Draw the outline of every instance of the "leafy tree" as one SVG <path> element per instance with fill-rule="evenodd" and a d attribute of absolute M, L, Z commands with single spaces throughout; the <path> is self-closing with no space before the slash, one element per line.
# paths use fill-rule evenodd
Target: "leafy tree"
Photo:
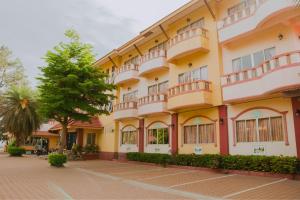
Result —
<path fill-rule="evenodd" d="M 31 135 L 33 131 L 36 131 L 39 127 L 40 123 L 40 119 L 37 113 L 37 103 L 35 99 L 34 94 L 28 87 L 18 87 L 20 88 L 13 87 L 6 92 L 0 102 L 0 126 L 2 130 L 1 132 L 7 132 L 11 133 L 15 137 L 17 146 L 21 145 L 25 138 Z"/>
<path fill-rule="evenodd" d="M 19 59 L 13 59 L 12 56 L 12 52 L 6 47 L 1 45 L 0 50 L 0 90 L 4 88 L 7 88 L 11 86 L 24 84 L 26 82 L 24 74 L 24 69 Z"/>
<path fill-rule="evenodd" d="M 92 65 L 95 60 L 91 45 L 82 43 L 78 34 L 73 30 L 66 30 L 65 35 L 70 41 L 65 43 L 61 43 L 54 47 L 53 51 L 48 51 L 45 57 L 46 66 L 40 68 L 42 72 L 42 76 L 38 78 L 41 82 L 39 86 L 41 111 L 46 118 L 54 119 L 62 125 L 62 131 L 60 138 L 59 153 L 62 153 L 66 143 L 67 126 L 70 119 L 85 121 L 89 121 L 91 117 L 100 114 L 108 114 L 108 112 L 105 108 L 114 97 L 111 93 L 115 87 L 114 85 L 106 83 L 107 74 Z"/>

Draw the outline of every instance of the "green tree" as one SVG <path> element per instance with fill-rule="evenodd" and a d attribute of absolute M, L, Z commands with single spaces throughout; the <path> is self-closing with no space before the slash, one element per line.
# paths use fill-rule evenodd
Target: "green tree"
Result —
<path fill-rule="evenodd" d="M 12 56 L 12 52 L 6 47 L 1 45 L 0 50 L 0 91 L 11 86 L 18 85 L 22 85 L 27 82 L 24 73 L 24 69 L 19 59 L 13 59 Z"/>
<path fill-rule="evenodd" d="M 0 102 L 0 122 L 1 132 L 7 132 L 11 133 L 15 137 L 17 146 L 20 146 L 25 139 L 32 134 L 32 132 L 37 130 L 40 125 L 40 119 L 37 112 L 37 103 L 33 92 L 30 88 L 26 87 L 14 87 L 5 92 Z"/>
<path fill-rule="evenodd" d="M 109 114 L 105 107 L 110 104 L 113 97 L 112 92 L 115 87 L 114 85 L 106 83 L 107 74 L 92 65 L 95 60 L 91 45 L 82 43 L 78 34 L 72 30 L 67 30 L 64 35 L 71 41 L 58 44 L 52 51 L 48 51 L 45 57 L 46 66 L 40 68 L 43 75 L 37 79 L 41 80 L 39 86 L 41 113 L 47 118 L 54 119 L 62 125 L 62 132 L 60 136 L 59 153 L 62 153 L 66 143 L 67 126 L 70 119 L 85 121 L 89 121 L 92 116 L 103 114 Z"/>

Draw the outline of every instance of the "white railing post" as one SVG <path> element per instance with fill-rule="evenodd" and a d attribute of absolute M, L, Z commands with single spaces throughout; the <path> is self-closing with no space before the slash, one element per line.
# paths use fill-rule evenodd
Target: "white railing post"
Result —
<path fill-rule="evenodd" d="M 294 52 L 290 54 L 290 59 L 291 63 L 299 63 L 300 61 L 300 52 Z"/>

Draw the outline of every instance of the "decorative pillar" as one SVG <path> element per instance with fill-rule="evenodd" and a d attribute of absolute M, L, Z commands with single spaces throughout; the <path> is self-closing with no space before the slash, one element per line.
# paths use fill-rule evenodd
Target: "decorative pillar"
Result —
<path fill-rule="evenodd" d="M 171 148 L 171 152 L 173 155 L 178 153 L 178 113 L 173 113 L 171 116 L 171 120 L 172 134 L 172 138 L 171 143 L 172 141 Z"/>
<path fill-rule="evenodd" d="M 139 132 L 139 134 L 138 141 L 139 139 L 138 144 L 139 152 L 142 153 L 144 152 L 144 119 L 139 119 L 139 130 L 138 128 Z"/>
<path fill-rule="evenodd" d="M 82 128 L 78 128 L 77 131 L 77 144 L 81 146 L 83 146 L 83 129 Z"/>
<path fill-rule="evenodd" d="M 220 154 L 223 155 L 228 155 L 229 153 L 229 146 L 228 129 L 228 116 L 227 107 L 226 105 L 222 105 L 218 107 L 219 115 L 219 125 L 220 143 Z"/>
<path fill-rule="evenodd" d="M 293 97 L 292 99 L 291 97 L 292 103 L 293 115 L 294 123 L 295 135 L 296 145 L 297 153 L 297 157 L 300 158 L 300 97 Z"/>

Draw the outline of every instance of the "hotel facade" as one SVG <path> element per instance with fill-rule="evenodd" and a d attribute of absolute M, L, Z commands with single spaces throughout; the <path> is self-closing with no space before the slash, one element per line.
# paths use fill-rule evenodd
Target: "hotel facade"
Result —
<path fill-rule="evenodd" d="M 98 130 L 95 142 L 101 148 L 100 157 L 108 159 L 117 158 L 124 158 L 127 152 L 138 152 L 180 154 L 214 154 L 271 155 L 300 156 L 300 9 L 293 0 L 193 0 L 141 32 L 140 34 L 120 47 L 113 50 L 94 64 L 110 75 L 106 81 L 116 84 L 117 88 L 114 92 L 116 98 L 112 103 L 110 116 L 99 116 L 103 128 Z"/>

